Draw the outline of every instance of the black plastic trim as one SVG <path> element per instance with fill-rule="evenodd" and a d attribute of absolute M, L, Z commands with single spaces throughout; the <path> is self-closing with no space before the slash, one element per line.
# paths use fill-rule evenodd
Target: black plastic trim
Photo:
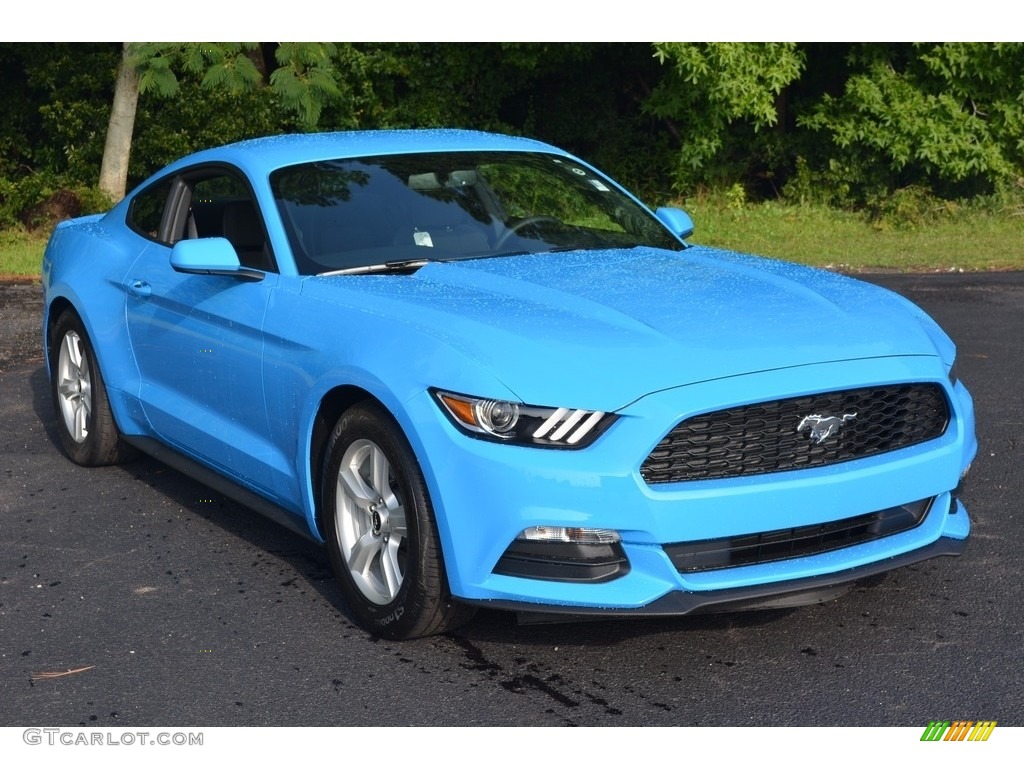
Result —
<path fill-rule="evenodd" d="M 283 508 L 262 496 L 241 486 L 224 476 L 153 438 L 126 435 L 122 438 L 135 448 L 210 488 L 253 510 L 308 540 L 318 544 L 322 543 L 315 538 L 304 524 L 303 518 Z"/>
<path fill-rule="evenodd" d="M 901 555 L 855 568 L 808 578 L 729 589 L 694 592 L 679 591 L 671 592 L 648 604 L 637 608 L 612 608 L 534 603 L 502 600 L 477 600 L 458 598 L 461 602 L 487 608 L 534 613 L 545 613 L 587 617 L 600 616 L 617 617 L 678 616 L 696 613 L 764 608 L 791 607 L 818 603 L 836 596 L 859 580 L 940 556 L 959 556 L 966 548 L 968 541 L 942 537 L 929 545 Z"/>
<path fill-rule="evenodd" d="M 662 547 L 680 573 L 692 573 L 774 562 L 827 553 L 877 540 L 913 529 L 923 523 L 934 503 L 935 496 L 902 505 L 835 521 L 751 534 L 669 544 Z"/>
<path fill-rule="evenodd" d="M 516 540 L 507 549 L 493 570 L 497 574 L 548 581 L 582 583 L 603 583 L 626 575 L 630 569 L 629 561 L 620 543 L 592 544 L 564 542 Z"/>
<path fill-rule="evenodd" d="M 244 281 L 253 282 L 261 281 L 266 278 L 266 273 L 252 268 L 242 267 L 236 270 L 207 269 L 203 268 L 183 268 L 172 264 L 172 269 L 177 272 L 181 273 L 206 275 L 225 276 L 239 279 Z"/>
<path fill-rule="evenodd" d="M 652 488 L 662 484 L 753 476 L 830 466 L 900 450 L 936 439 L 946 432 L 953 412 L 946 390 L 937 382 L 909 382 L 889 385 L 828 392 L 743 405 L 690 416 L 674 426 L 644 460 L 639 473 Z M 797 427 L 814 413 L 849 416 L 854 420 L 828 440 L 813 440 Z"/>

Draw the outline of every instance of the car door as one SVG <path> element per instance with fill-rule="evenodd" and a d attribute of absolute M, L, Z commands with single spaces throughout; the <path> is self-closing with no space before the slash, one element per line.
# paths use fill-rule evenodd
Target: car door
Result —
<path fill-rule="evenodd" d="M 265 494 L 266 461 L 274 453 L 269 446 L 267 412 L 262 377 L 263 323 L 270 296 L 278 279 L 257 205 L 246 184 L 232 171 L 220 167 L 195 170 L 178 178 L 170 193 L 161 226 L 161 236 L 135 262 L 126 280 L 128 330 L 140 377 L 139 399 L 156 436 L 180 451 L 236 479 L 249 488 Z M 171 248 L 178 239 L 218 236 L 232 241 L 243 265 L 263 271 L 263 279 L 254 280 L 228 275 L 182 273 L 171 268 Z"/>

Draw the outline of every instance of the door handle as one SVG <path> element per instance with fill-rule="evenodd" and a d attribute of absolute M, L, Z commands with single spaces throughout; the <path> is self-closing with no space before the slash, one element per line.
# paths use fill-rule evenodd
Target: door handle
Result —
<path fill-rule="evenodd" d="M 152 289 L 149 283 L 142 280 L 131 280 L 128 287 L 130 292 L 134 295 L 141 297 L 147 297 L 151 295 Z"/>

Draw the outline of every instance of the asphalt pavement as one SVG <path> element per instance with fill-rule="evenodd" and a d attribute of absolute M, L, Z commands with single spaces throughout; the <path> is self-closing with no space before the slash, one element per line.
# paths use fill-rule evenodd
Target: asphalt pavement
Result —
<path fill-rule="evenodd" d="M 486 611 L 456 634 L 402 643 L 373 639 L 348 621 L 322 550 L 150 459 L 101 470 L 76 467 L 59 451 L 39 344 L 39 286 L 0 286 L 0 715 L 0 726 L 481 725 L 925 726 L 933 719 L 997 720 L 1001 726 L 1024 725 L 1024 584 L 1022 580 L 1024 381 L 1024 273 L 865 276 L 916 301 L 943 325 L 959 344 L 961 374 L 975 397 L 981 448 L 964 493 L 975 526 L 966 554 L 902 569 L 827 604 L 807 608 L 687 618 L 520 626 L 511 614 Z"/>

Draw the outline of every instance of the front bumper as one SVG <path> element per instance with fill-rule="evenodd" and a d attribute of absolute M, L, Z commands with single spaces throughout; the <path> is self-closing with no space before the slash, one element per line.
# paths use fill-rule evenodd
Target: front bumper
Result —
<path fill-rule="evenodd" d="M 790 608 L 827 602 L 848 592 L 857 582 L 902 567 L 940 556 L 959 556 L 966 548 L 968 540 L 943 537 L 929 545 L 903 554 L 850 569 L 787 581 L 766 583 L 727 589 L 707 590 L 699 592 L 677 591 L 671 592 L 646 605 L 634 608 L 578 606 L 569 609 L 565 606 L 508 600 L 461 600 L 481 607 L 537 614 L 567 614 L 587 617 L 600 616 L 616 617 L 675 616 L 699 613 Z M 961 504 L 957 513 L 967 515 Z"/>
<path fill-rule="evenodd" d="M 931 557 L 960 553 L 971 530 L 967 511 L 952 495 L 976 450 L 973 405 L 965 387 L 949 383 L 935 358 L 915 357 L 832 363 L 720 380 L 654 393 L 619 411 L 619 420 L 593 445 L 578 452 L 486 443 L 455 431 L 427 394 L 407 404 L 416 423 L 416 445 L 433 500 L 452 595 L 463 600 L 498 607 L 566 613 L 678 614 L 718 606 L 748 607 L 782 595 L 784 600 L 814 602 L 856 580 Z M 908 381 L 934 381 L 943 387 L 950 402 L 951 420 L 943 436 L 926 443 L 843 464 L 748 477 L 648 485 L 639 474 L 642 461 L 672 426 L 688 416 L 733 405 L 865 385 L 887 384 Z M 687 572 L 678 569 L 665 546 L 830 524 L 925 499 L 933 499 L 929 513 L 917 526 L 851 546 L 754 564 Z M 498 566 L 521 531 L 536 525 L 609 529 L 618 532 L 626 565 L 612 568 L 611 577 L 573 580 L 530 577 Z M 588 407 L 586 400 L 569 406 Z"/>

